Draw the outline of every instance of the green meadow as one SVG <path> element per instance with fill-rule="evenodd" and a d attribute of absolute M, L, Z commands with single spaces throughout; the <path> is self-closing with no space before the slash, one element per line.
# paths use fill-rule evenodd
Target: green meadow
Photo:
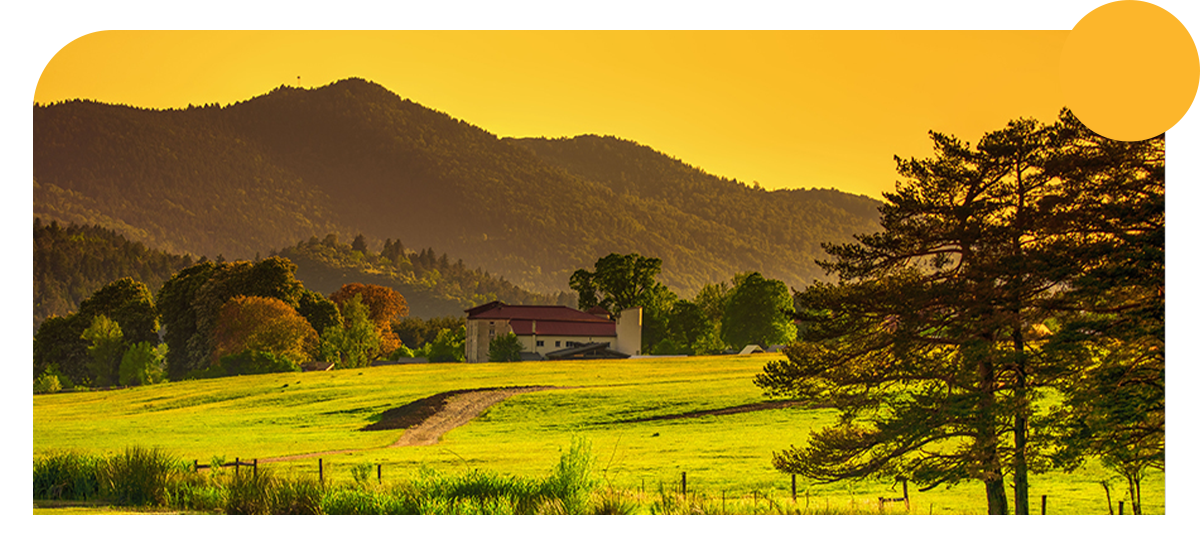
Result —
<path fill-rule="evenodd" d="M 791 477 L 771 468 L 771 453 L 802 442 L 811 430 L 835 421 L 834 411 L 796 407 L 666 420 L 645 419 L 757 403 L 766 400 L 752 381 L 763 365 L 779 355 L 497 364 L 421 364 L 323 372 L 258 375 L 163 384 L 118 390 L 34 395 L 34 455 L 39 458 L 66 451 L 97 455 L 117 453 L 131 447 L 154 448 L 189 462 L 209 463 L 213 459 L 258 461 L 282 477 L 316 477 L 319 463 L 316 457 L 266 463 L 271 458 L 334 451 L 338 453 L 321 456 L 324 477 L 332 481 L 353 481 L 352 469 L 380 465 L 384 482 L 410 479 L 427 469 L 454 475 L 479 470 L 528 477 L 547 476 L 575 438 L 590 443 L 596 477 L 605 488 L 647 496 L 678 492 L 685 472 L 689 495 L 711 500 L 791 500 Z M 551 386 L 560 388 L 517 395 L 493 407 L 468 424 L 451 431 L 435 446 L 390 448 L 403 431 L 360 431 L 387 410 L 443 391 L 512 386 Z M 1108 514 L 1108 506 L 1101 481 L 1114 478 L 1094 461 L 1072 473 L 1052 473 L 1030 477 L 1031 510 L 1039 513 L 1041 496 L 1046 494 L 1048 514 Z M 902 488 L 893 481 L 818 484 L 798 478 L 796 506 L 841 511 L 878 512 L 878 497 L 900 497 Z M 986 514 L 982 484 L 966 483 L 922 492 L 909 486 L 912 514 Z M 1142 488 L 1145 514 L 1164 514 L 1164 475 L 1152 470 Z M 1124 484 L 1115 479 L 1110 483 L 1114 510 L 1123 498 Z M 887 512 L 903 512 L 903 504 L 888 504 Z"/>

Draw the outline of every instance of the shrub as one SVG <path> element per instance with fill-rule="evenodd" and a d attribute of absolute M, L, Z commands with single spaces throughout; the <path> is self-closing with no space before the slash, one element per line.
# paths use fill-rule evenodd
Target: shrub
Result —
<path fill-rule="evenodd" d="M 401 344 L 386 358 L 394 361 L 403 358 L 411 358 L 416 357 L 414 351 L 403 344 Z"/>
<path fill-rule="evenodd" d="M 454 330 L 442 328 L 433 342 L 429 344 L 427 357 L 431 363 L 440 363 L 463 362 L 465 353 L 465 325 Z"/>
<path fill-rule="evenodd" d="M 573 439 L 570 451 L 561 455 L 559 463 L 554 473 L 544 481 L 542 491 L 544 495 L 555 498 L 561 502 L 564 508 L 564 514 L 586 514 L 587 505 L 591 492 L 596 487 L 596 482 L 591 473 L 593 462 L 589 444 L 584 439 Z"/>
<path fill-rule="evenodd" d="M 370 515 L 385 514 L 375 494 L 358 489 L 350 488 L 334 489 L 326 493 L 321 503 L 323 511 L 327 514 L 338 515 Z"/>
<path fill-rule="evenodd" d="M 226 356 L 221 358 L 216 365 L 204 370 L 194 372 L 193 376 L 198 379 L 240 375 L 246 375 L 287 372 L 301 372 L 300 366 L 290 359 L 285 357 L 281 357 L 269 352 L 252 350 Z"/>
<path fill-rule="evenodd" d="M 172 475 L 185 470 L 181 462 L 156 449 L 148 450 L 138 447 L 133 447 L 105 462 L 103 488 L 106 495 L 122 505 L 165 505 L 169 502 L 168 495 L 168 484 Z"/>
<path fill-rule="evenodd" d="M 597 498 L 591 512 L 596 515 L 630 515 L 635 514 L 640 505 L 631 497 L 627 494 L 611 488 L 609 488 Z"/>
<path fill-rule="evenodd" d="M 225 486 L 225 500 L 223 512 L 231 515 L 270 514 L 272 507 L 272 501 L 270 487 L 273 477 L 265 472 L 257 475 L 249 471 L 238 471 L 229 476 L 229 481 Z"/>
<path fill-rule="evenodd" d="M 520 355 L 523 347 L 515 333 L 510 332 L 493 338 L 489 346 L 488 358 L 490 362 L 516 362 L 521 360 Z"/>
<path fill-rule="evenodd" d="M 360 485 L 365 485 L 369 484 L 376 474 L 375 466 L 370 463 L 360 463 L 351 467 L 351 474 L 356 483 Z"/>
<path fill-rule="evenodd" d="M 33 390 L 34 394 L 40 394 L 55 393 L 62 390 L 62 386 L 59 380 L 58 376 L 47 373 L 43 373 L 34 381 Z"/>
<path fill-rule="evenodd" d="M 153 345 L 148 342 L 134 343 L 125 353 L 119 367 L 119 383 L 124 386 L 136 386 L 156 383 L 164 381 L 164 360 L 167 348 L 165 344 Z"/>
<path fill-rule="evenodd" d="M 297 480 L 277 480 L 271 493 L 271 514 L 278 514 L 295 515 L 302 514 L 308 515 L 323 514 L 322 504 L 325 492 L 319 483 L 309 478 Z"/>
<path fill-rule="evenodd" d="M 64 452 L 34 460 L 33 477 L 33 498 L 38 499 L 60 499 L 83 500 L 96 498 L 100 494 L 102 461 L 97 458 L 70 452 Z"/>

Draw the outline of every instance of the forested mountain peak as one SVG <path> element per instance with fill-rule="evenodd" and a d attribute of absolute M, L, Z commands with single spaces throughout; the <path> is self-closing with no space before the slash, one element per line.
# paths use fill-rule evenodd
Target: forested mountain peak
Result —
<path fill-rule="evenodd" d="M 874 201 L 837 192 L 787 191 L 766 192 L 711 175 L 641 145 L 617 138 L 588 136 L 557 140 L 503 140 L 483 129 L 411 101 L 375 83 L 353 77 L 314 90 L 282 86 L 266 94 L 224 107 L 213 105 L 172 110 L 141 109 L 90 102 L 68 102 L 34 107 L 35 214 L 47 220 L 104 225 L 170 253 L 246 258 L 318 235 L 336 234 L 346 239 L 361 232 L 372 245 L 397 236 L 416 249 L 434 248 L 507 279 L 520 287 L 542 293 L 566 290 L 570 273 L 611 252 L 636 253 L 663 259 L 663 280 L 686 296 L 704 284 L 753 270 L 797 286 L 825 276 L 812 260 L 822 254 L 819 242 L 842 242 L 878 227 Z"/>

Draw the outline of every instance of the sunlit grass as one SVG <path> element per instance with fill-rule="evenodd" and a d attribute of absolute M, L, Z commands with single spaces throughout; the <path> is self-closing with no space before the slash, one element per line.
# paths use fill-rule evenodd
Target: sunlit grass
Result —
<path fill-rule="evenodd" d="M 323 474 L 331 482 L 353 482 L 352 469 L 363 464 L 382 465 L 383 482 L 411 479 L 423 468 L 453 474 L 479 469 L 528 478 L 543 476 L 578 436 L 590 442 L 601 487 L 641 495 L 642 513 L 661 487 L 675 492 L 686 472 L 689 493 L 727 504 L 773 500 L 807 511 L 877 509 L 878 496 L 899 497 L 901 487 L 890 480 L 820 485 L 798 479 L 796 502 L 791 501 L 791 478 L 771 468 L 771 453 L 804 441 L 810 430 L 834 421 L 834 411 L 791 408 L 673 420 L 636 421 L 649 417 L 737 406 L 765 399 L 751 380 L 774 355 L 741 357 L 494 364 L 422 364 L 312 373 L 273 374 L 156 385 L 113 391 L 34 396 L 34 457 L 62 450 L 99 454 L 119 452 L 132 445 L 159 449 L 188 461 L 208 462 L 213 456 L 251 460 L 333 450 L 359 450 L 321 457 Z M 563 388 L 517 395 L 493 407 L 476 420 L 445 435 L 437 446 L 389 449 L 403 431 L 359 431 L 388 409 L 447 390 L 533 385 Z M 1040 496 L 1047 493 L 1049 514 L 1108 514 L 1101 480 L 1111 476 L 1093 463 L 1075 473 L 1031 476 L 1030 509 L 1040 512 Z M 979 514 L 987 511 L 981 483 L 968 483 L 921 493 L 909 486 L 912 514 Z M 1146 513 L 1163 513 L 1163 475 L 1153 471 L 1142 487 Z M 316 457 L 271 464 L 280 477 L 318 477 Z M 1122 498 L 1123 485 L 1113 484 L 1113 508 Z M 887 504 L 886 513 L 902 511 L 902 505 Z"/>

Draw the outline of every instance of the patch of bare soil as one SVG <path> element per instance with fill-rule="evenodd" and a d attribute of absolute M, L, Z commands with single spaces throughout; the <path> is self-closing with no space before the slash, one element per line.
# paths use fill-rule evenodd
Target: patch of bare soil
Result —
<path fill-rule="evenodd" d="M 682 413 L 656 416 L 618 421 L 620 423 L 630 423 L 676 419 L 695 418 L 712 415 L 726 415 L 791 407 L 799 405 L 803 402 L 799 400 L 782 400 L 780 401 L 770 401 L 716 409 L 695 411 Z"/>

